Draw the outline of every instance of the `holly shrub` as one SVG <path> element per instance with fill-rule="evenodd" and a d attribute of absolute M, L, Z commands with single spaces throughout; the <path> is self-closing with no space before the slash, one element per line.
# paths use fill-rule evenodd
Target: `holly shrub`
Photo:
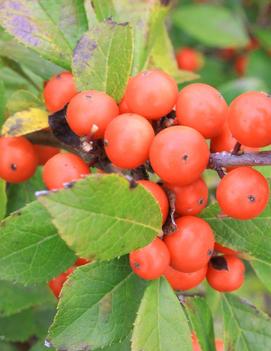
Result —
<path fill-rule="evenodd" d="M 130 351 L 271 351 L 271 208 L 270 204 L 271 128 L 271 7 L 269 1 L 115 0 L 0 0 L 0 338 L 0 351 Z"/>

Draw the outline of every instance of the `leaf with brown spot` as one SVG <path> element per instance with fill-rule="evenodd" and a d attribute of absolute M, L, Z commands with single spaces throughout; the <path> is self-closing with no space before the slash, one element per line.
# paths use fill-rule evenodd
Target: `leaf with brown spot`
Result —
<path fill-rule="evenodd" d="M 4 124 L 2 128 L 2 134 L 6 136 L 19 136 L 24 135 L 40 130 L 44 129 L 49 127 L 48 120 L 48 115 L 45 111 L 38 108 L 30 108 L 27 110 L 21 111 L 16 113 L 7 119 Z"/>

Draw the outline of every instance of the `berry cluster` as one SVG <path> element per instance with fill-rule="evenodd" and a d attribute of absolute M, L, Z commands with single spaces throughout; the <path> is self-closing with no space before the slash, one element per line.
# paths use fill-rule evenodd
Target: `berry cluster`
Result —
<path fill-rule="evenodd" d="M 241 144 L 241 151 L 255 151 L 264 146 L 271 144 L 271 99 L 267 94 L 258 92 L 247 92 L 236 98 L 229 107 L 219 92 L 209 85 L 198 83 L 188 85 L 179 92 L 176 82 L 167 74 L 159 70 L 149 70 L 130 78 L 124 97 L 119 105 L 106 93 L 94 90 L 77 92 L 72 73 L 65 72 L 51 78 L 44 87 L 45 104 L 51 114 L 66 108 L 66 120 L 72 132 L 82 139 L 92 142 L 103 140 L 104 152 L 106 161 L 119 169 L 132 170 L 147 164 L 152 177 L 156 174 L 162 180 L 158 183 L 143 178 L 137 182 L 152 194 L 160 206 L 163 223 L 169 218 L 169 207 L 168 194 L 174 194 L 176 230 L 172 233 L 158 237 L 148 245 L 130 253 L 130 264 L 135 273 L 144 279 L 155 279 L 164 275 L 175 290 L 187 290 L 195 287 L 206 278 L 210 285 L 218 291 L 232 291 L 240 287 L 244 279 L 244 265 L 238 257 L 238 253 L 215 243 L 214 233 L 208 223 L 197 216 L 208 203 L 208 189 L 202 175 L 208 165 L 210 152 L 233 151 L 237 142 Z M 90 174 L 90 167 L 78 155 L 40 146 L 34 146 L 24 137 L 0 137 L 0 177 L 11 183 L 22 182 L 33 175 L 38 164 L 43 164 L 43 180 L 49 191 L 63 188 L 65 184 Z M 257 171 L 249 167 L 229 168 L 217 187 L 216 197 L 223 214 L 239 220 L 251 219 L 259 215 L 266 207 L 269 197 L 269 186 L 265 178 Z M 61 276 L 62 285 L 69 272 Z M 170 123 L 162 123 L 166 118 Z M 206 139 L 210 139 L 210 149 Z"/>

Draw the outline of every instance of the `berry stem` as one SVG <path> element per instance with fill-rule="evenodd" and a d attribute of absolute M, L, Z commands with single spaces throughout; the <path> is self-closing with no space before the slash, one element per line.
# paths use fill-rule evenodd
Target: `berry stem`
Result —
<path fill-rule="evenodd" d="M 235 166 L 252 166 L 271 165 L 271 151 L 263 151 L 261 152 L 255 152 L 243 153 L 239 155 L 234 155 L 229 152 L 224 152 L 212 153 L 210 156 L 208 168 L 216 170 L 218 169 L 230 167 Z"/>

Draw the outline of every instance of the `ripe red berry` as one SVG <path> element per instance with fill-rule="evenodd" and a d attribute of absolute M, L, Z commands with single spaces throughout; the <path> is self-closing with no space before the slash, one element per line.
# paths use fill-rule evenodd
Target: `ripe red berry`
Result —
<path fill-rule="evenodd" d="M 222 49 L 218 52 L 219 56 L 220 57 L 225 60 L 229 60 L 233 58 L 234 57 L 236 53 L 236 49 L 232 48 L 228 47 L 230 48 L 226 48 Z"/>
<path fill-rule="evenodd" d="M 237 255 L 238 253 L 238 252 L 229 248 L 225 247 L 220 244 L 216 242 L 214 247 L 216 252 L 222 253 L 226 255 Z"/>
<path fill-rule="evenodd" d="M 230 292 L 239 289 L 243 283 L 244 279 L 245 266 L 242 261 L 238 258 L 232 255 L 227 255 L 223 256 L 214 257 L 209 263 L 207 273 L 207 280 L 210 286 L 216 290 L 222 292 Z"/>
<path fill-rule="evenodd" d="M 236 59 L 234 65 L 235 70 L 238 76 L 244 76 L 246 72 L 248 63 L 248 56 L 246 55 L 239 55 Z"/>
<path fill-rule="evenodd" d="M 216 195 L 217 200 L 223 213 L 231 217 L 238 219 L 250 219 L 259 215 L 265 208 L 268 202 L 269 196 L 269 186 L 267 180 L 257 171 L 249 167 L 238 167 L 223 177 L 217 188 Z"/>
<path fill-rule="evenodd" d="M 0 137 L 0 177 L 6 181 L 12 183 L 19 183 L 25 181 L 33 176 L 37 167 L 38 161 L 35 151 L 32 144 L 24 137 Z"/>
<path fill-rule="evenodd" d="M 42 145 L 39 145 L 35 144 L 33 146 L 37 156 L 39 165 L 43 165 L 52 157 L 60 152 L 60 149 L 54 147 Z"/>
<path fill-rule="evenodd" d="M 192 341 L 193 351 L 202 351 L 202 350 L 198 341 L 197 337 L 196 337 L 195 333 L 192 333 Z M 216 339 L 218 340 L 215 340 L 216 351 L 224 351 L 224 344 L 222 340 Z"/>
<path fill-rule="evenodd" d="M 206 138 L 212 138 L 221 132 L 226 119 L 228 108 L 224 99 L 218 90 L 209 85 L 200 83 L 195 83 L 187 86 L 180 91 L 177 101 L 176 108 L 176 114 L 179 124 L 191 127 L 198 131 Z"/>
<path fill-rule="evenodd" d="M 216 340 L 215 341 L 216 351 L 224 351 L 224 342 L 222 340 L 218 339 Z"/>
<path fill-rule="evenodd" d="M 237 140 L 233 137 L 229 128 L 228 123 L 225 123 L 223 128 L 220 134 L 213 138 L 212 138 L 211 142 L 210 147 L 211 152 L 224 152 L 222 151 L 232 152 L 237 142 Z M 252 152 L 254 152 L 258 151 L 258 148 L 254 148 L 242 145 L 241 146 L 241 151 Z"/>
<path fill-rule="evenodd" d="M 178 290 L 183 291 L 192 289 L 199 285 L 205 278 L 206 277 L 207 269 L 207 265 L 197 271 L 189 273 L 184 273 L 176 270 L 169 266 L 165 272 L 164 274 L 171 286 L 174 290 Z"/>
<path fill-rule="evenodd" d="M 59 298 L 62 288 L 65 282 L 68 278 L 70 274 L 72 274 L 75 268 L 76 267 L 72 266 L 65 272 L 59 275 L 58 277 L 54 278 L 48 282 L 48 285 L 51 290 L 57 299 Z"/>
<path fill-rule="evenodd" d="M 119 108 L 118 106 L 112 97 L 103 92 L 92 90 L 84 91 L 73 97 L 68 106 L 66 119 L 73 132 L 79 136 L 90 136 L 95 139 L 98 139 L 103 137 L 106 127 L 119 113 Z"/>
<path fill-rule="evenodd" d="M 114 119 L 108 126 L 105 132 L 105 150 L 108 157 L 112 163 L 118 167 L 128 169 L 137 167 L 143 164 L 147 161 L 150 147 L 154 137 L 154 132 L 150 123 L 144 117 L 131 113 L 123 114 Z"/>
<path fill-rule="evenodd" d="M 43 94 L 44 94 L 45 104 L 48 110 L 53 113 L 63 109 L 65 105 L 69 103 L 73 96 L 77 93 L 75 83 L 72 74 L 69 72 L 63 72 L 54 76 L 46 83 Z"/>
<path fill-rule="evenodd" d="M 188 185 L 184 186 L 177 186 L 166 184 L 166 188 L 167 187 L 174 192 L 175 196 L 175 208 L 176 212 L 180 215 L 195 215 L 200 213 L 206 206 L 208 202 L 208 188 L 206 184 L 203 179 L 199 178 L 199 179 L 192 183 Z"/>
<path fill-rule="evenodd" d="M 214 246 L 214 235 L 212 230 L 208 223 L 203 220 L 203 219 L 191 216 L 185 216 L 179 218 L 176 220 L 177 228 L 176 232 L 166 236 L 164 239 L 170 253 L 171 259 L 171 266 L 175 269 L 179 271 L 188 273 L 197 271 L 203 268 L 209 261 L 213 252 Z"/>
<path fill-rule="evenodd" d="M 127 100 L 126 99 L 129 109 L 133 112 L 139 114 L 149 119 L 158 119 L 168 114 L 172 110 L 176 103 L 178 91 L 177 83 L 165 72 L 158 70 L 151 70 L 142 72 L 129 81 L 125 95 Z"/>
<path fill-rule="evenodd" d="M 160 186 L 156 183 L 146 180 L 139 180 L 138 183 L 144 186 L 144 188 L 150 192 L 159 204 L 162 215 L 162 218 L 163 224 L 166 220 L 168 215 L 169 205 L 168 199 L 166 194 L 162 187 Z"/>
<path fill-rule="evenodd" d="M 43 173 L 42 177 L 45 184 L 49 190 L 55 190 L 63 188 L 65 184 L 79 179 L 90 173 L 89 168 L 81 158 L 76 155 L 69 153 L 59 153 L 51 158 L 45 165 L 43 169 Z"/>
<path fill-rule="evenodd" d="M 176 55 L 176 58 L 178 65 L 179 68 L 184 70 L 193 71 L 197 71 L 202 67 L 203 59 L 202 54 L 201 54 L 196 50 L 192 48 L 186 47 L 182 47 L 184 48 L 179 49 Z"/>
<path fill-rule="evenodd" d="M 242 94 L 233 100 L 229 108 L 228 117 L 229 127 L 232 134 L 241 144 L 253 147 L 262 147 L 271 144 L 271 98 L 266 93 L 251 91 L 253 92 L 247 92 Z"/>
<path fill-rule="evenodd" d="M 150 162 L 155 172 L 166 182 L 171 184 L 182 185 L 190 184 L 197 180 L 205 169 L 208 163 L 209 157 L 209 149 L 206 142 L 199 132 L 189 127 L 183 126 L 174 126 L 163 130 L 158 134 L 155 137 L 150 149 Z"/>
<path fill-rule="evenodd" d="M 131 252 L 129 256 L 130 258 L 130 265 L 133 271 L 139 276 L 144 279 L 149 280 L 156 279 L 163 275 L 169 265 L 170 258 L 168 249 L 162 240 L 158 238 L 156 238 L 148 245 L 140 249 Z"/>

